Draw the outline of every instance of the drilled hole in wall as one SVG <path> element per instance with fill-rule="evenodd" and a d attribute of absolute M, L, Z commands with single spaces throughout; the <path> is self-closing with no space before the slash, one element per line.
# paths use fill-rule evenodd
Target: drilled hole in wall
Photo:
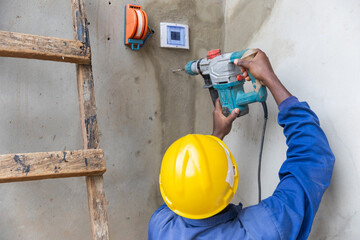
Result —
<path fill-rule="evenodd" d="M 109 0 L 109 5 L 111 5 L 111 2 Z"/>
<path fill-rule="evenodd" d="M 108 37 L 107 40 L 110 40 L 110 37 Z"/>

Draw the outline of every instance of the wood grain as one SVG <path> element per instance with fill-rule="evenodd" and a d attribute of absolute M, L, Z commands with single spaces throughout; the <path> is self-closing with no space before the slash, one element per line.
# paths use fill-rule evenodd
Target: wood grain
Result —
<path fill-rule="evenodd" d="M 36 180 L 54 178 L 59 178 L 74 177 L 96 175 L 102 175 L 106 170 L 106 168 L 103 149 L 90 149 L 88 150 L 65 151 L 47 152 L 28 153 L 10 154 L 0 155 L 0 183 Z"/>
<path fill-rule="evenodd" d="M 82 132 L 83 144 L 83 149 L 99 148 L 99 138 L 94 89 L 94 83 L 91 63 L 86 65 L 76 65 L 79 106 L 80 110 L 80 116 Z M 87 190 L 88 196 L 88 204 L 90 216 L 90 221 L 93 240 L 109 240 L 109 234 L 106 207 L 106 203 L 104 189 L 104 181 L 102 176 L 96 176 L 94 177 L 86 177 Z M 84 2 L 83 0 L 71 0 L 72 13 L 73 19 L 73 30 L 75 39 L 84 43 L 86 48 L 90 47 L 89 34 Z"/>
<path fill-rule="evenodd" d="M 90 48 L 80 41 L 63 39 L 51 37 L 47 37 L 27 34 L 10 32 L 0 31 L 0 57 L 9 57 L 24 58 L 45 60 L 83 64 L 89 64 L 91 55 Z"/>

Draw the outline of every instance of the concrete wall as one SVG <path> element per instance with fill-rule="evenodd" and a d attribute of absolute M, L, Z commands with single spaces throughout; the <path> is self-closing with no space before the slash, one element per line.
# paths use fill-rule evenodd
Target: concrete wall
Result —
<path fill-rule="evenodd" d="M 358 239 L 360 235 L 359 195 L 360 155 L 359 124 L 360 118 L 358 92 L 360 86 L 358 70 L 360 66 L 360 2 L 355 0 L 343 1 L 336 0 L 300 1 L 243 1 L 227 0 L 225 10 L 225 51 L 231 51 L 248 47 L 258 47 L 267 52 L 277 74 L 289 91 L 303 101 L 307 101 L 320 119 L 321 125 L 326 133 L 336 158 L 336 163 L 331 185 L 324 197 L 313 226 L 309 239 Z M 251 106 L 249 115 L 237 121 L 231 134 L 226 140 L 238 161 L 240 170 L 240 180 L 238 192 L 239 199 L 246 205 L 255 204 L 257 200 L 256 175 L 258 147 L 261 133 L 262 115 L 261 106 Z M 265 141 L 263 161 L 263 198 L 271 195 L 278 181 L 277 172 L 285 158 L 286 147 L 281 128 L 276 124 L 277 108 L 273 99 L 270 95 L 268 102 L 270 116 Z"/>
<path fill-rule="evenodd" d="M 183 1 L 179 0 L 165 1 L 133 1 L 132 3 L 141 4 L 148 13 L 150 24 L 156 32 L 140 52 L 133 51 L 123 45 L 124 5 L 130 1 L 104 1 L 86 0 L 86 7 L 89 23 L 98 118 L 101 135 L 100 144 L 105 151 L 108 170 L 104 176 L 111 239 L 146 239 L 148 222 L 152 214 L 162 201 L 158 188 L 158 174 L 163 153 L 174 140 L 188 133 L 197 132 L 211 133 L 212 124 L 211 105 L 207 92 L 202 90 L 202 83 L 182 74 L 173 74 L 171 69 L 182 67 L 189 60 L 205 55 L 208 49 L 219 47 L 223 41 L 224 8 L 222 0 Z M 81 149 L 81 138 L 76 86 L 75 65 L 32 60 L 0 58 L 0 104 L 2 111 L 0 118 L 0 154 L 11 153 Z M 90 239 L 90 230 L 85 182 L 84 178 L 67 179 L 5 184 L 0 184 L 0 239 Z M 73 39 L 70 5 L 69 1 L 34 0 L 28 1 L 0 1 L 0 30 L 10 31 Z M 190 46 L 192 50 L 160 49 L 159 21 L 165 21 L 189 24 L 191 33 Z"/>
<path fill-rule="evenodd" d="M 87 0 L 86 4 L 92 49 L 98 119 L 101 136 L 100 144 L 105 151 L 108 169 L 104 176 L 106 197 L 109 202 L 108 213 L 111 239 L 146 239 L 148 221 L 152 213 L 162 202 L 158 189 L 158 174 L 162 156 L 168 146 L 176 139 L 188 133 L 210 133 L 212 129 L 212 105 L 207 91 L 202 89 L 202 80 L 181 74 L 172 74 L 171 69 L 181 67 L 189 60 L 205 56 L 208 49 L 219 48 L 231 51 L 257 46 L 267 52 L 279 77 L 294 95 L 308 102 L 320 119 L 337 159 L 332 185 L 326 194 L 318 212 L 310 239 L 355 239 L 360 235 L 359 228 L 359 172 L 360 165 L 355 158 L 359 156 L 360 142 L 356 138 L 359 128 L 356 123 L 360 121 L 355 90 L 360 86 L 357 79 L 360 57 L 359 40 L 360 6 L 356 0 L 283 1 L 187 0 L 145 0 L 132 2 L 143 5 L 149 16 L 150 24 L 157 32 L 140 52 L 134 52 L 123 46 L 123 8 L 127 1 L 103 1 Z M 0 153 L 10 153 L 81 149 L 81 139 L 74 65 L 31 60 L 0 58 L 0 104 L 2 111 L 0 118 Z M 90 233 L 85 182 L 83 178 L 67 179 L 5 184 L 0 184 L 0 239 L 90 239 Z M 0 30 L 28 33 L 72 39 L 70 3 L 66 1 L 35 0 L 25 1 L 0 1 Z M 256 179 L 257 158 L 262 121 L 262 109 L 258 104 L 250 106 L 250 114 L 236 121 L 233 132 L 225 139 L 240 165 L 240 180 L 238 193 L 234 200 L 243 202 L 246 206 L 256 203 L 257 196 Z M 278 182 L 277 172 L 285 157 L 286 148 L 280 127 L 276 124 L 277 112 L 274 100 L 269 96 L 268 104 L 270 112 L 263 159 L 263 197 L 270 195 Z M 160 49 L 159 44 L 159 21 L 171 21 L 190 24 L 190 50 Z"/>

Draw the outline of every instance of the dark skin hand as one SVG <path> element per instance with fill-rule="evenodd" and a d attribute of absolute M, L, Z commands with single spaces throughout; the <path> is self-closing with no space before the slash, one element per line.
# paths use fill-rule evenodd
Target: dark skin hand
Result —
<path fill-rule="evenodd" d="M 265 53 L 258 49 L 257 48 L 257 53 L 253 59 L 251 60 L 236 59 L 234 62 L 235 65 L 240 66 L 245 80 L 249 81 L 251 80 L 246 70 L 250 70 L 251 74 L 263 85 L 269 89 L 278 105 L 287 98 L 291 96 L 290 92 L 285 88 L 277 77 L 273 70 L 269 60 Z M 213 113 L 213 133 L 212 135 L 217 137 L 222 140 L 231 130 L 233 121 L 235 120 L 239 113 L 239 109 L 234 109 L 232 113 L 227 117 L 224 116 L 221 111 L 221 104 L 218 98 L 215 105 L 215 109 Z"/>
<path fill-rule="evenodd" d="M 277 77 L 273 70 L 269 60 L 265 53 L 259 49 L 257 49 L 257 53 L 253 59 L 249 61 L 250 60 L 236 59 L 234 62 L 235 65 L 240 66 L 245 80 L 250 81 L 250 77 L 248 76 L 247 69 L 249 70 L 254 77 L 260 81 L 260 83 L 268 88 L 272 94 L 278 106 L 282 101 L 291 96 L 290 92 L 285 88 Z"/>
<path fill-rule="evenodd" d="M 221 104 L 219 99 L 218 97 L 215 104 L 215 108 L 213 112 L 213 131 L 212 135 L 217 137 L 223 140 L 223 139 L 231 130 L 233 121 L 236 119 L 239 114 L 239 109 L 237 108 L 233 110 L 231 114 L 227 117 L 223 116 Z"/>

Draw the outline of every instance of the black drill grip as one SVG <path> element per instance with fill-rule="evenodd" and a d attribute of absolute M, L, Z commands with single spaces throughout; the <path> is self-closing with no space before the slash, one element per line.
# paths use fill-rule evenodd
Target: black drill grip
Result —
<path fill-rule="evenodd" d="M 214 106 L 215 106 L 216 101 L 218 98 L 218 94 L 217 90 L 212 87 L 210 87 L 209 90 L 210 95 Z"/>
<path fill-rule="evenodd" d="M 216 89 L 214 89 L 209 75 L 202 75 L 202 76 L 204 80 L 204 84 L 205 82 L 204 88 L 208 88 L 210 93 L 211 98 L 214 106 L 215 106 L 216 101 L 218 97 L 218 93 Z"/>

